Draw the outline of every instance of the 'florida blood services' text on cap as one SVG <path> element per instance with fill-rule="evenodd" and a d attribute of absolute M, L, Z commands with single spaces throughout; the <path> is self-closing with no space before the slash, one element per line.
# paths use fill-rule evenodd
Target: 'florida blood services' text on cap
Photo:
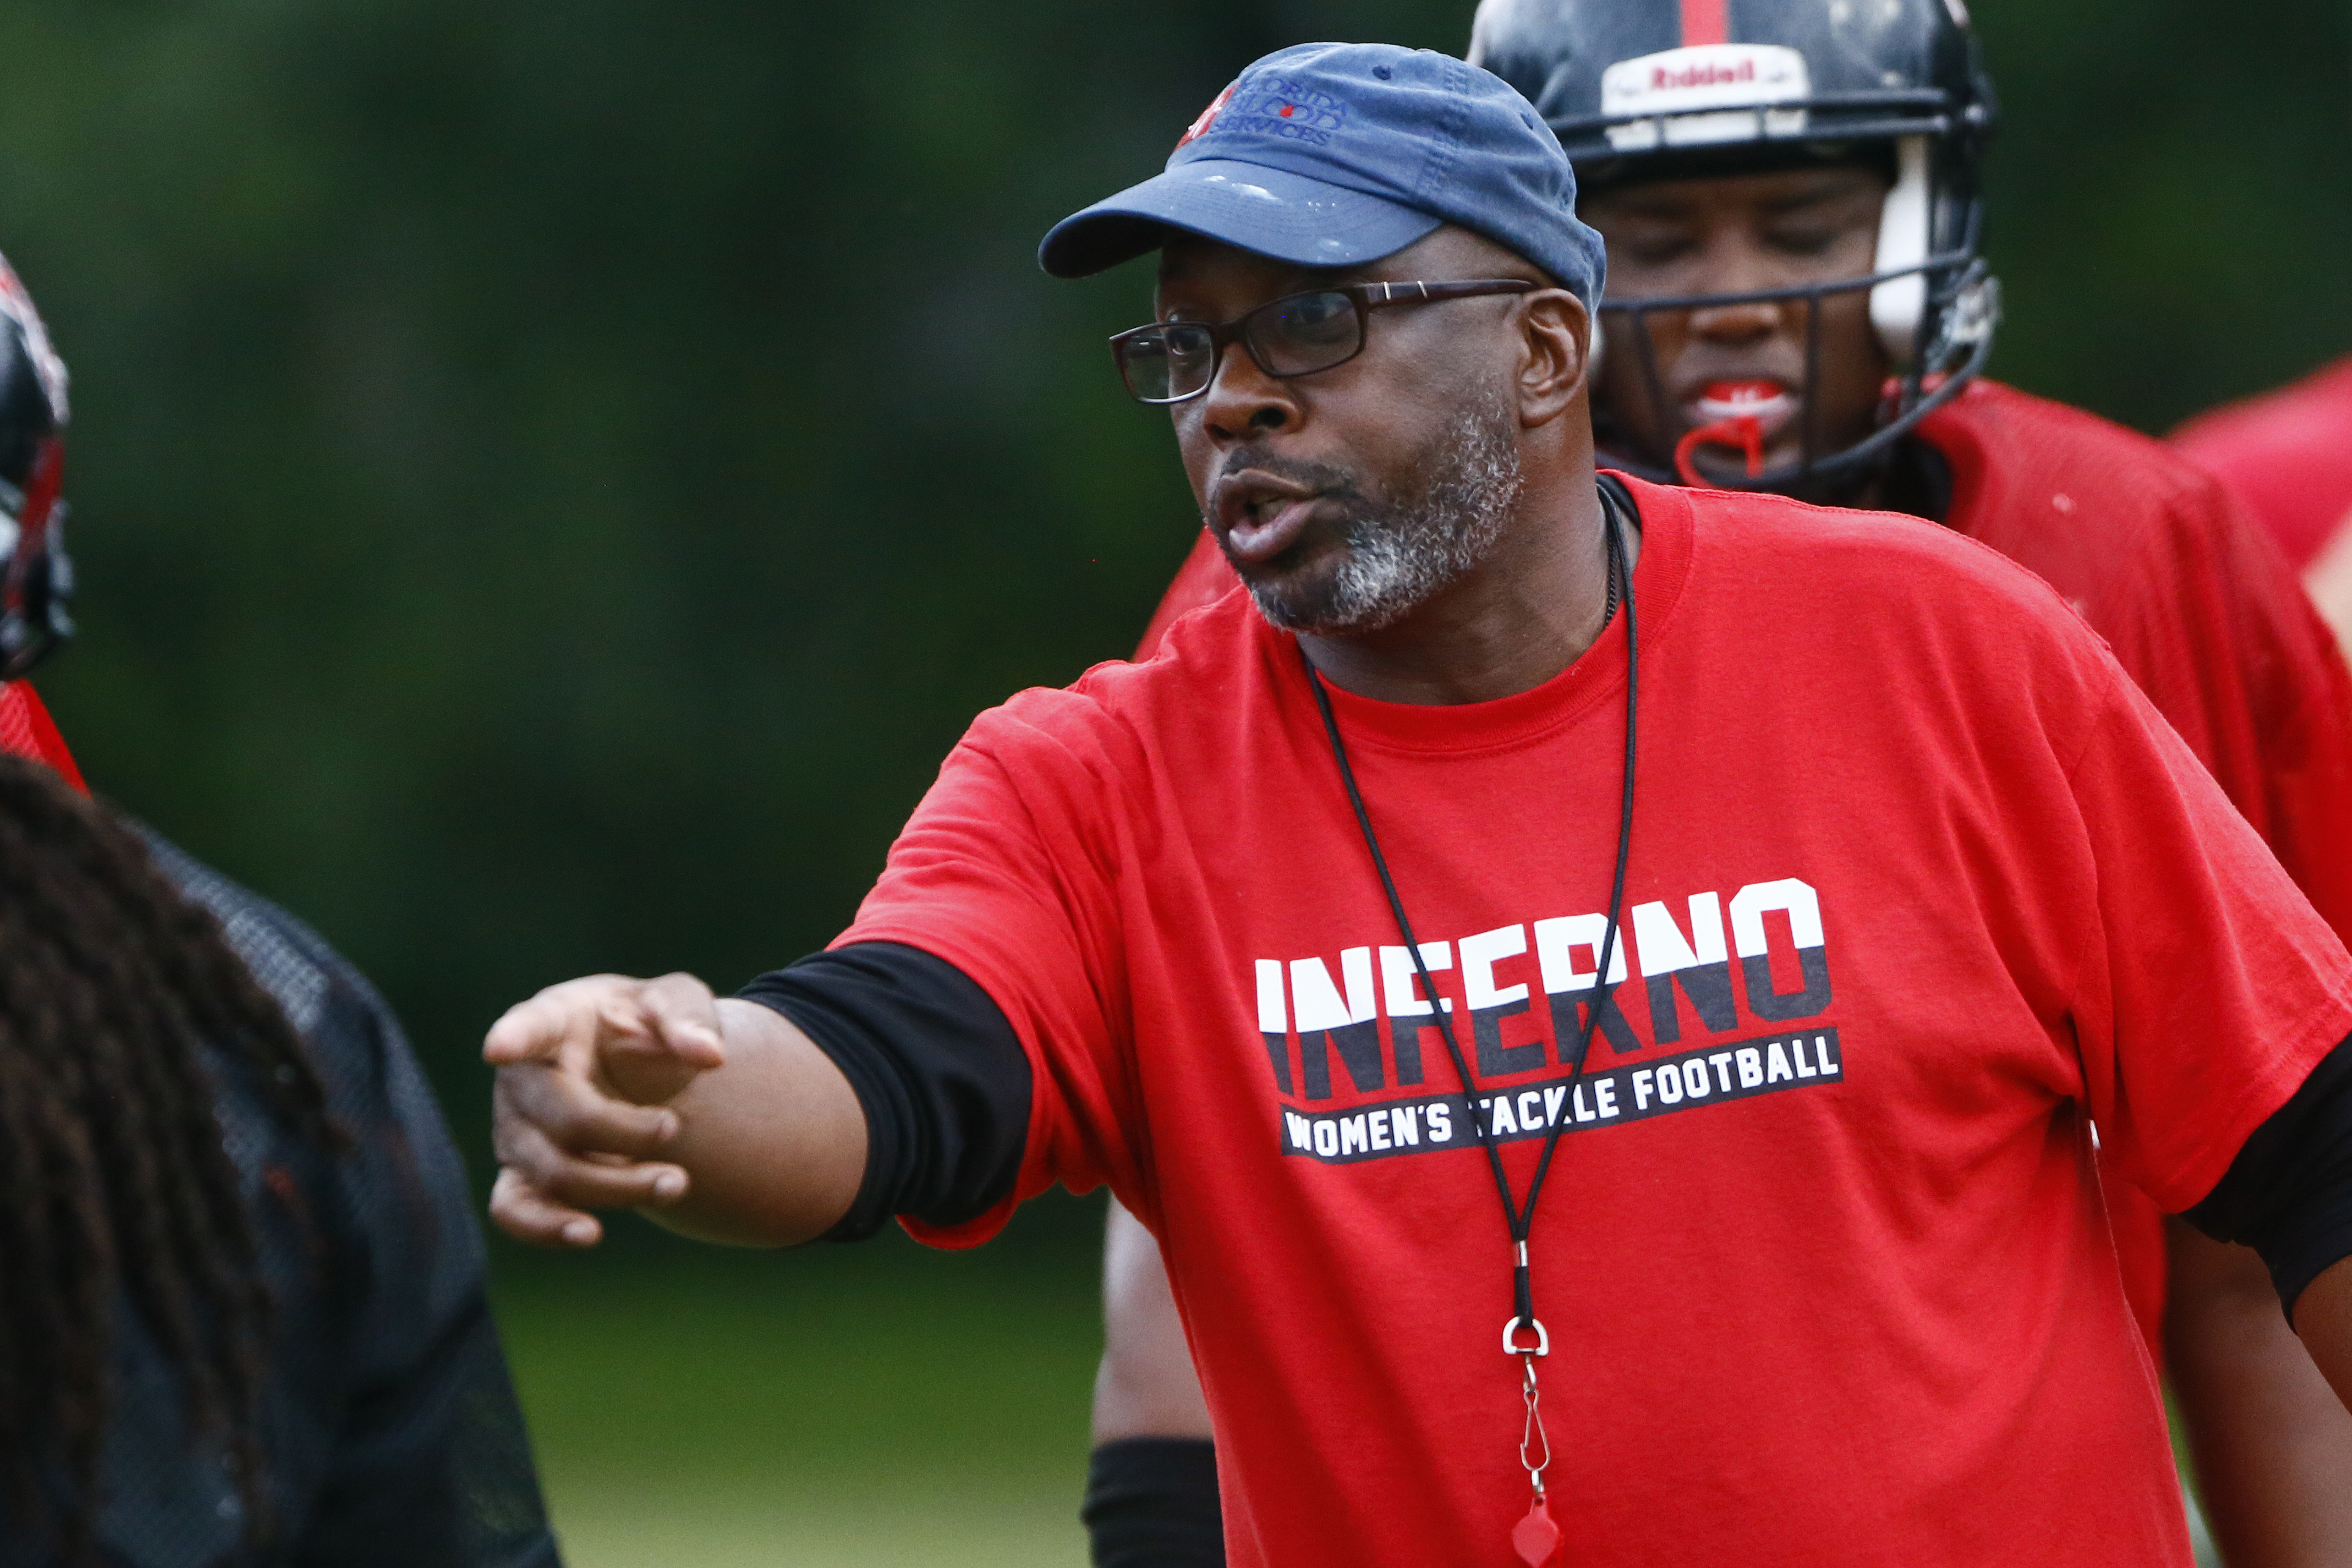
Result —
<path fill-rule="evenodd" d="M 1518 254 L 1591 305 L 1600 295 L 1605 270 L 1601 237 L 1575 216 L 1575 176 L 1556 138 L 1528 101 L 1497 77 L 1444 54 L 1383 45 L 1318 43 L 1287 47 L 1255 61 L 1202 113 L 1178 143 L 1161 174 L 1057 223 L 1040 246 L 1040 265 L 1055 277 L 1081 278 L 1160 247 L 1172 227 L 1299 266 L 1350 268 L 1390 255 L 1448 223 L 1479 234 Z"/>

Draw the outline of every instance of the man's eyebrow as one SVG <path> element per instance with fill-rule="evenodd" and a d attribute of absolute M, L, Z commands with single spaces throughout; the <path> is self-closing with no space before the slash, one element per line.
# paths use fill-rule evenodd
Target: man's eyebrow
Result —
<path fill-rule="evenodd" d="M 1769 198 L 1760 204 L 1763 211 L 1774 216 L 1784 216 L 1860 195 L 1873 195 L 1868 183 L 1840 178 L 1813 183 L 1783 195 Z"/>
<path fill-rule="evenodd" d="M 1661 221 L 1689 221 L 1700 218 L 1705 204 L 1696 196 L 1659 188 L 1636 188 L 1601 195 L 1595 204 L 1629 216 Z M 1785 216 L 1865 193 L 1869 184 L 1834 175 L 1810 182 L 1789 193 L 1762 197 L 1757 205 L 1760 210 L 1770 216 Z"/>
<path fill-rule="evenodd" d="M 1697 205 L 1694 197 L 1667 191 L 1635 189 L 1597 194 L 1593 205 L 1622 212 L 1633 216 L 1668 220 L 1695 216 Z"/>

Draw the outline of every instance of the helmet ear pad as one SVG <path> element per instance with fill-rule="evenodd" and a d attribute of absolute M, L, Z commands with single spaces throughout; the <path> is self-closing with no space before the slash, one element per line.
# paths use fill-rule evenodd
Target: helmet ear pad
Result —
<path fill-rule="evenodd" d="M 1896 177 L 1888 191 L 1882 212 L 1874 269 L 1875 273 L 1906 272 L 1873 287 L 1869 302 L 1869 316 L 1894 373 L 1900 374 L 1910 370 L 1917 359 L 1927 296 L 1927 279 L 1924 268 L 1931 253 L 1932 198 L 1928 139 L 1922 134 L 1896 138 Z"/>

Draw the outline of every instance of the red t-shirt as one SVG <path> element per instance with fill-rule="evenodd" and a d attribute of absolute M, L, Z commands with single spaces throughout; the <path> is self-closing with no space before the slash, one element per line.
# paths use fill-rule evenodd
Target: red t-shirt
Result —
<path fill-rule="evenodd" d="M 1543 1380 L 1567 1561 L 1597 1568 L 1851 1558 L 1911 1564 L 2189 1563 L 2156 1375 L 2130 1323 L 2092 1158 L 2089 1118 L 2123 1169 L 2173 1210 L 2193 1205 L 2352 1021 L 2352 962 L 2176 737 L 2057 597 L 1993 552 L 1915 520 L 1638 485 L 1643 717 L 1622 971 L 1582 1086 L 1565 1086 L 1556 1041 L 1591 981 L 1616 834 L 1625 658 L 1618 628 L 1551 682 L 1497 702 L 1439 708 L 1332 694 L 1386 852 L 1523 1191 L 1547 1117 L 1575 1117 L 1533 1233 L 1538 1310 L 1552 1333 Z M 1159 1235 L 1215 1424 L 1235 1568 L 1510 1561 L 1505 1535 L 1527 1507 L 1503 1217 L 1327 748 L 1294 645 L 1233 595 L 1178 626 L 1151 663 L 1103 665 L 1066 691 L 1031 690 L 980 718 L 944 766 L 845 940 L 909 942 L 959 966 L 1000 1004 L 1032 1057 L 1036 1089 L 1018 1197 L 1105 1182 Z M 925 1238 L 965 1246 L 1001 1226 L 1014 1199 L 976 1224 Z"/>
<path fill-rule="evenodd" d="M 1946 457 L 1955 482 L 1947 524 L 2027 566 L 2057 589 L 2108 642 L 2118 661 L 2206 766 L 2338 934 L 2352 942 L 2352 676 L 2290 568 L 2215 479 L 2159 443 L 2091 415 L 1980 379 L 1918 432 Z M 2167 1267 L 2160 1214 L 2127 1184 L 2112 1193 L 2116 1239 L 2137 1315 L 2151 1345 L 2159 1345 Z M 1161 601 L 1139 658 L 1181 614 L 1223 596 L 1238 581 L 1205 532 Z M 2338 430 L 2352 430 L 2352 361 L 2342 371 Z M 2352 486 L 2352 440 L 2338 442 Z"/>
<path fill-rule="evenodd" d="M 2174 441 L 2189 458 L 2221 478 L 2267 527 L 2294 568 L 2301 571 L 2352 518 L 2352 356 L 2347 356 L 2285 388 L 2200 416 L 2175 433 Z"/>

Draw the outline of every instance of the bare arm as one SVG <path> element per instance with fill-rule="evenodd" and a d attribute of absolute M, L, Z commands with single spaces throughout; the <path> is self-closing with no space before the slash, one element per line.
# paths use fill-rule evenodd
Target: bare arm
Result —
<path fill-rule="evenodd" d="M 2352 1562 L 2352 1421 L 2282 1315 L 2268 1270 L 2252 1249 L 2212 1240 L 2176 1219 L 2168 1223 L 2170 1282 L 2165 1325 L 2167 1363 L 2189 1434 L 2208 1515 L 2225 1560 L 2234 1568 L 2316 1568 Z"/>
<path fill-rule="evenodd" d="M 1104 1287 L 1106 1349 L 1096 1382 L 1091 1436 L 1096 1445 L 1134 1437 L 1211 1437 L 1211 1423 L 1156 1239 L 1116 1200 L 1110 1207 L 1105 1253 Z"/>
<path fill-rule="evenodd" d="M 494 1219 L 516 1238 L 543 1246 L 591 1247 L 603 1236 L 591 1209 L 632 1206 L 681 1234 L 738 1245 L 784 1246 L 819 1237 L 850 1208 L 865 1170 L 867 1130 L 850 1084 L 806 1036 L 773 1010 L 740 1000 L 717 1001 L 700 980 L 677 973 L 654 982 L 598 975 L 551 987 L 502 1016 L 485 1040 L 484 1058 L 499 1068 L 494 1105 L 499 1173 L 490 1205 Z"/>
<path fill-rule="evenodd" d="M 2313 1359 L 2347 1408 L 2352 1411 L 2352 1257 L 2336 1262 L 2305 1289 L 2295 1305 L 2294 1324 Z M 2352 1485 L 2352 1476 L 2339 1477 L 2339 1484 Z"/>

